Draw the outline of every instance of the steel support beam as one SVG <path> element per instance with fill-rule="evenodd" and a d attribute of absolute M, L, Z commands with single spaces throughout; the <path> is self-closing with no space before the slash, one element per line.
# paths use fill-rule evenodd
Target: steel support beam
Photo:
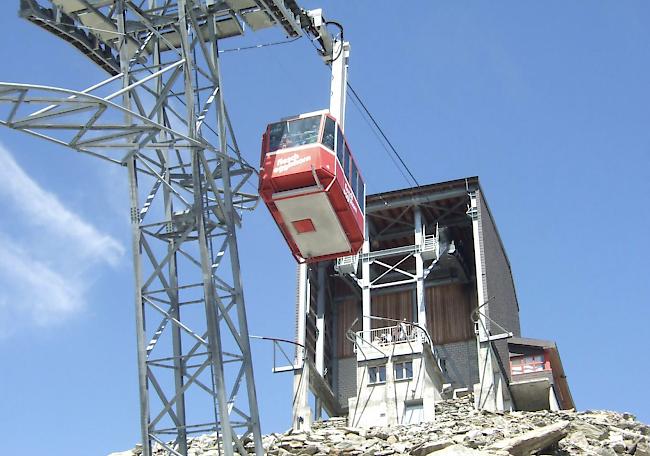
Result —
<path fill-rule="evenodd" d="M 320 262 L 317 266 L 317 280 L 318 284 L 317 295 L 316 324 L 317 335 L 316 336 L 315 367 L 316 371 L 323 379 L 325 374 L 325 319 L 326 297 L 326 264 Z M 317 394 L 316 401 L 315 419 L 322 419 L 322 401 Z"/>
<path fill-rule="evenodd" d="M 332 55 L 334 59 L 331 64 L 332 70 L 330 105 L 330 112 L 337 120 L 342 130 L 344 132 L 346 99 L 348 65 L 350 48 L 350 44 L 339 40 L 334 42 Z"/>
<path fill-rule="evenodd" d="M 463 188 L 437 192 L 425 195 L 421 195 L 409 196 L 392 200 L 385 201 L 384 199 L 368 203 L 366 207 L 366 213 L 370 214 L 390 208 L 398 208 L 408 206 L 414 206 L 452 198 L 466 196 L 467 194 L 467 190 Z"/>
<path fill-rule="evenodd" d="M 370 269 L 371 261 L 369 257 L 370 255 L 370 245 L 368 233 L 368 224 L 366 221 L 366 236 L 362 248 L 362 275 L 359 283 L 362 295 L 362 329 L 364 338 L 367 338 L 367 342 L 370 342 L 371 319 L 370 318 L 372 314 L 371 301 L 371 282 Z"/>
<path fill-rule="evenodd" d="M 417 315 L 417 320 L 418 324 L 426 328 L 427 323 L 426 314 L 426 302 L 424 294 L 424 263 L 421 252 L 419 250 L 414 254 L 415 260 L 416 272 L 415 270 L 416 290 L 415 296 Z M 420 208 L 416 206 L 414 209 L 414 238 L 416 246 L 422 246 L 424 243 L 424 227 L 422 219 L 422 213 Z"/>
<path fill-rule="evenodd" d="M 468 213 L 472 219 L 477 291 L 477 310 L 474 314 L 475 327 L 478 356 L 479 384 L 475 386 L 475 404 L 478 409 L 494 411 L 498 410 L 497 396 L 499 383 L 497 379 L 497 374 L 489 337 L 487 313 L 489 304 L 486 292 L 486 278 L 483 260 L 484 256 L 483 245 L 480 226 L 480 214 L 478 204 L 478 191 L 470 192 L 470 207 Z"/>
<path fill-rule="evenodd" d="M 294 371 L 292 415 L 292 428 L 297 431 L 303 431 L 311 428 L 312 416 L 308 400 L 309 385 L 310 383 L 309 376 L 310 372 L 306 362 L 309 355 L 306 345 L 307 317 L 309 310 L 311 291 L 309 277 L 309 266 L 305 263 L 298 264 L 298 278 L 297 315 L 297 338 L 296 357 L 294 365 L 301 367 Z"/>

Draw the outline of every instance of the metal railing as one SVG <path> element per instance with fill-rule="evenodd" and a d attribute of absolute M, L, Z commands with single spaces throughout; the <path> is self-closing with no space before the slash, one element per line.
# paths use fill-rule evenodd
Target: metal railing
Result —
<path fill-rule="evenodd" d="M 336 259 L 335 270 L 340 274 L 356 274 L 358 262 L 359 262 L 359 254 L 347 256 L 341 257 Z"/>
<path fill-rule="evenodd" d="M 409 323 L 401 323 L 394 326 L 377 328 L 366 331 L 358 331 L 357 334 L 358 339 L 366 340 L 375 346 L 384 347 L 394 344 L 418 342 L 424 343 L 428 341 L 426 334 L 421 328 Z M 356 352 L 356 344 L 355 349 Z"/>
<path fill-rule="evenodd" d="M 272 373 L 278 373 L 292 371 L 303 368 L 306 351 L 305 346 L 297 342 L 285 339 L 263 336 L 250 335 L 249 337 L 252 339 L 271 341 L 273 345 L 273 364 Z M 283 346 L 284 345 L 292 345 L 296 349 L 295 358 L 287 352 Z M 287 363 L 279 366 L 278 362 Z"/>

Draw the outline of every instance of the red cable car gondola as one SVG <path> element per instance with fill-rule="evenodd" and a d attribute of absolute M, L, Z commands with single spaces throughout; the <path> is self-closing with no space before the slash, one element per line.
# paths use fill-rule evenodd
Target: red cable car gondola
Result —
<path fill-rule="evenodd" d="M 342 132 L 335 119 L 325 110 L 289 118 L 269 125 L 263 135 L 259 192 L 297 260 L 310 263 L 355 254 L 359 251 L 364 241 L 364 217 L 365 185 Z"/>

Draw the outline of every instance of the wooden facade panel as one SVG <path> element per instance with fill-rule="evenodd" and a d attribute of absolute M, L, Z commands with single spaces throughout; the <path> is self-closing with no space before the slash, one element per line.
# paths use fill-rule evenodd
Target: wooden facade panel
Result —
<path fill-rule="evenodd" d="M 476 294 L 473 286 L 469 284 L 450 284 L 426 288 L 425 292 L 427 319 L 427 328 L 435 344 L 442 344 L 472 339 L 475 337 L 471 317 L 471 313 L 476 304 Z"/>
<path fill-rule="evenodd" d="M 361 305 L 359 301 L 355 299 L 350 299 L 338 302 L 338 310 L 336 330 L 336 343 L 337 347 L 336 351 L 339 358 L 355 356 L 353 342 L 347 339 L 346 334 L 351 327 L 354 332 L 362 330 L 361 313 Z M 355 319 L 358 319 L 356 323 L 352 328 Z"/>
<path fill-rule="evenodd" d="M 402 292 L 377 295 L 373 295 L 371 299 L 371 312 L 373 316 L 383 317 L 394 320 L 399 320 L 414 321 L 413 309 L 414 304 L 412 291 L 407 290 Z M 376 328 L 392 326 L 396 325 L 397 323 L 389 321 L 375 320 L 371 320 L 371 328 Z"/>

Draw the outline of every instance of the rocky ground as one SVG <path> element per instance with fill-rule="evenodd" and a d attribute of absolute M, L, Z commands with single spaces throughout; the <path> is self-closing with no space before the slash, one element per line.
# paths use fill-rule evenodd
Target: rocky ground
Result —
<path fill-rule="evenodd" d="M 437 456 L 527 455 L 532 454 L 555 455 L 591 455 L 610 456 L 623 455 L 650 456 L 650 426 L 638 422 L 632 414 L 604 411 L 516 412 L 496 413 L 474 410 L 470 396 L 443 402 L 436 406 L 436 421 L 431 423 L 362 429 L 346 427 L 346 419 L 337 418 L 315 423 L 311 432 L 272 434 L 264 437 L 264 444 L 267 454 L 274 456 L 300 455 L 309 456 L 354 456 L 359 455 L 388 456 L 396 455 Z M 218 456 L 216 435 L 206 435 L 191 439 L 190 456 Z M 114 454 L 108 456 L 132 456 L 141 453 L 137 450 Z M 253 451 L 252 442 L 247 442 L 247 450 Z"/>

